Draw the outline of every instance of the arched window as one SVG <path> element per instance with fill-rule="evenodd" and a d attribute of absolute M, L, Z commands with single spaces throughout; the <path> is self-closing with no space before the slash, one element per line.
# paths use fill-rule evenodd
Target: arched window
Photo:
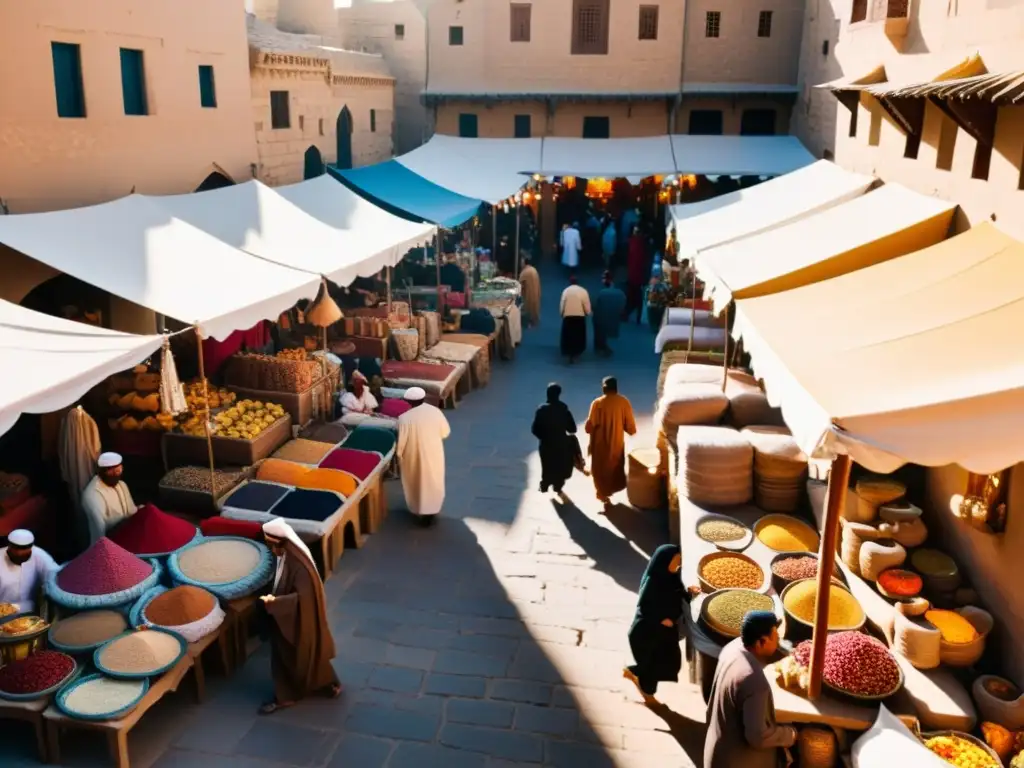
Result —
<path fill-rule="evenodd" d="M 337 154 L 336 167 L 343 170 L 353 168 L 352 147 L 353 122 L 351 113 L 347 106 L 343 106 L 337 118 L 336 129 Z"/>

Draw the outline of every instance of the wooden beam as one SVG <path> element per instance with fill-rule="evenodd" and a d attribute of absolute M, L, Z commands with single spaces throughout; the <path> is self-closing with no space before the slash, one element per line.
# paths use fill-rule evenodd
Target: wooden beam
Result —
<path fill-rule="evenodd" d="M 990 101 L 975 100 L 965 101 L 950 99 L 944 99 L 932 96 L 930 100 L 959 126 L 980 143 L 988 147 L 993 145 L 998 107 Z"/>
<path fill-rule="evenodd" d="M 820 696 L 825 657 L 825 645 L 828 634 L 828 621 L 831 581 L 835 560 L 839 523 L 846 500 L 852 461 L 847 454 L 839 454 L 833 459 L 828 479 L 826 506 L 820 541 L 819 564 L 817 575 L 817 591 L 808 692 L 808 698 L 815 699 Z"/>

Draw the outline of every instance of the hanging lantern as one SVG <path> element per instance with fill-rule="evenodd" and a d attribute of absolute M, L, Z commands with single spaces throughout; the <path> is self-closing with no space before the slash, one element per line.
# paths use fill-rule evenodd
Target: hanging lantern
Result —
<path fill-rule="evenodd" d="M 563 182 L 564 186 L 568 189 L 574 189 L 576 186 L 576 178 L 571 176 L 563 177 Z"/>
<path fill-rule="evenodd" d="M 594 197 L 603 199 L 611 196 L 613 189 L 613 181 L 608 179 L 599 178 L 597 179 L 589 179 L 587 185 L 586 193 L 588 197 Z"/>

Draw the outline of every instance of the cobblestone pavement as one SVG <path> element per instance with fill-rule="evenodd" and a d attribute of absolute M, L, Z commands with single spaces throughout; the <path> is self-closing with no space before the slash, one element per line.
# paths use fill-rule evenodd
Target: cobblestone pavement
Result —
<path fill-rule="evenodd" d="M 686 683 L 661 687 L 662 711 L 646 709 L 620 673 L 629 656 L 626 634 L 646 556 L 668 537 L 664 515 L 637 512 L 622 502 L 602 516 L 589 479 L 578 475 L 566 487 L 571 503 L 561 504 L 538 491 L 539 465 L 528 426 L 550 380 L 562 382 L 565 399 L 581 425 L 605 375 L 614 374 L 635 408 L 641 432 L 632 445 L 653 445 L 650 415 L 657 373 L 649 329 L 627 325 L 610 360 L 597 360 L 592 352 L 571 368 L 559 359 L 557 301 L 565 278 L 554 267 L 544 273 L 544 312 L 540 328 L 528 330 L 515 362 L 495 364 L 490 386 L 472 394 L 449 416 L 453 432 L 446 446 L 448 501 L 436 527 L 421 530 L 403 510 L 400 484 L 388 487 L 391 514 L 381 532 L 344 557 L 327 587 L 330 618 L 339 654 L 335 662 L 346 690 L 339 701 L 311 700 L 264 719 L 254 713 L 269 691 L 269 658 L 265 647 L 229 680 L 209 674 L 207 703 L 195 705 L 190 680 L 145 716 L 128 739 L 135 768 L 262 768 L 312 766 L 332 768 L 508 768 L 537 765 L 597 768 L 654 765 L 685 768 L 701 763 L 703 705 L 697 690 Z M 30 735 L 22 728 L 0 730 L 4 766 L 36 765 Z M 102 738 L 66 738 L 64 765 L 108 765 Z"/>

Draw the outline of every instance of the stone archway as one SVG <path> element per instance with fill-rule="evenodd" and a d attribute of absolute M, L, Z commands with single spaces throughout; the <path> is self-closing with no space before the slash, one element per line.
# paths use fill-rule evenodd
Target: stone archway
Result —
<path fill-rule="evenodd" d="M 303 178 L 308 180 L 324 174 L 324 165 L 321 152 L 315 145 L 311 145 L 304 153 L 304 171 Z"/>
<path fill-rule="evenodd" d="M 336 126 L 337 157 L 335 165 L 339 169 L 344 170 L 353 168 L 352 142 L 353 122 L 351 113 L 346 105 L 340 111 L 337 119 Z"/>

